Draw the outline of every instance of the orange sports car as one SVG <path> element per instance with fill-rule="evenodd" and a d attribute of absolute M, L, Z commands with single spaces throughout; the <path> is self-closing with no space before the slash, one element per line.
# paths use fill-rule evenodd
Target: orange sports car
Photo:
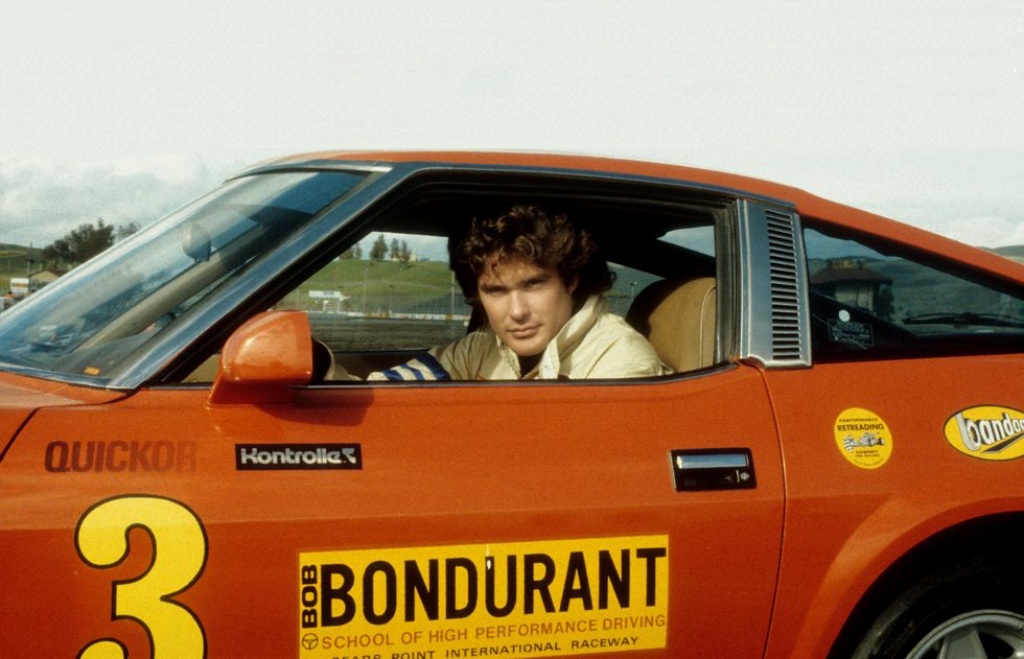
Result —
<path fill-rule="evenodd" d="M 253 657 L 435 659 L 490 657 L 1011 657 L 1024 651 L 1024 265 L 778 184 L 691 168 L 598 158 L 491 153 L 320 153 L 255 166 L 0 314 L 0 657 Z M 554 207 L 592 228 L 617 278 L 606 303 L 646 336 L 672 374 L 631 380 L 371 381 L 366 377 L 468 333 L 479 320 L 451 277 L 446 240 L 469 220 L 515 202 Z"/>

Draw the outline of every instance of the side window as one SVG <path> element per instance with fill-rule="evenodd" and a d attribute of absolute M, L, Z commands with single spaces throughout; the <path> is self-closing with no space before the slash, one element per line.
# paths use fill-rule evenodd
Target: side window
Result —
<path fill-rule="evenodd" d="M 448 235 L 460 235 L 470 218 L 510 207 L 508 197 L 483 198 L 415 197 L 376 218 L 361 237 L 282 298 L 275 307 L 304 310 L 308 315 L 317 351 L 328 352 L 327 380 L 362 380 L 422 359 L 427 351 L 452 344 L 486 323 L 482 310 L 470 308 L 448 264 Z M 603 294 L 606 310 L 623 318 L 648 340 L 661 362 L 675 372 L 710 366 L 716 355 L 715 304 L 693 305 L 686 296 L 715 296 L 715 212 L 691 205 L 653 211 L 627 201 L 610 208 L 583 196 L 570 199 L 571 218 L 591 230 L 614 276 L 612 287 Z M 694 314 L 697 308 L 710 325 L 697 328 L 691 323 L 676 322 L 679 313 Z M 705 337 L 704 353 L 690 359 L 682 354 L 699 352 L 688 339 L 693 333 Z M 698 278 L 705 286 L 683 296 L 674 293 L 680 286 Z M 559 209 L 567 200 L 545 198 L 535 202 L 539 206 Z"/>
<path fill-rule="evenodd" d="M 277 307 L 307 310 L 314 337 L 344 361 L 349 373 L 359 376 L 400 362 L 406 357 L 454 340 L 466 334 L 471 312 L 448 266 L 447 242 L 445 237 L 380 231 L 369 234 L 296 288 L 278 303 Z"/>
<path fill-rule="evenodd" d="M 953 354 L 991 350 L 1017 349 L 1024 338 L 1024 301 L 1019 292 L 978 278 L 975 274 L 950 265 L 926 264 L 901 250 L 867 244 L 852 236 L 831 235 L 806 227 L 804 233 L 808 261 L 814 353 L 817 360 L 833 357 L 877 357 L 884 353 L 913 354 L 940 353 Z"/>

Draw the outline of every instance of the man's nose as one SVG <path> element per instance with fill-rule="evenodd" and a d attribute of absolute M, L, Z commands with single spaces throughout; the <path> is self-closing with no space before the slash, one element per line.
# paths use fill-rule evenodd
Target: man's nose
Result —
<path fill-rule="evenodd" d="M 509 306 L 509 314 L 512 319 L 519 321 L 529 317 L 529 306 L 525 295 L 518 291 L 513 291 L 510 293 Z"/>

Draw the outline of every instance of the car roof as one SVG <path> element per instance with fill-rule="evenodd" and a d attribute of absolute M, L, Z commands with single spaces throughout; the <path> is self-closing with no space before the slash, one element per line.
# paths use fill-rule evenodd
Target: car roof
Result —
<path fill-rule="evenodd" d="M 911 247 L 937 253 L 958 261 L 982 267 L 998 275 L 1017 280 L 1024 278 L 1024 266 L 1002 256 L 866 211 L 823 198 L 799 188 L 753 177 L 691 166 L 613 157 L 573 154 L 521 151 L 427 151 L 423 150 L 353 151 L 338 150 L 295 154 L 260 163 L 260 167 L 274 165 L 297 165 L 329 162 L 384 166 L 401 163 L 429 166 L 478 166 L 535 168 L 549 170 L 584 171 L 683 181 L 701 186 L 723 189 L 745 195 L 779 200 L 792 205 L 801 216 L 820 219 L 835 225 L 884 237 Z"/>
<path fill-rule="evenodd" d="M 713 187 L 741 190 L 754 195 L 790 200 L 796 195 L 811 196 L 799 189 L 756 178 L 696 167 L 631 159 L 587 155 L 521 151 L 327 151 L 291 155 L 263 164 L 294 164 L 317 161 L 357 162 L 382 165 L 397 163 L 525 167 L 582 171 L 682 180 Z"/>

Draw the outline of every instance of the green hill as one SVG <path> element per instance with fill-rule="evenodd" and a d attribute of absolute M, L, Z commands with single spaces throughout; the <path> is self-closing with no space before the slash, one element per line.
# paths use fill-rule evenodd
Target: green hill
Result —
<path fill-rule="evenodd" d="M 454 295 L 457 303 L 462 301 L 462 295 L 446 264 L 438 262 L 412 262 L 404 265 L 398 262 L 342 259 L 333 261 L 304 283 L 283 302 L 299 309 L 316 310 L 328 305 L 333 309 L 340 303 L 342 310 L 364 311 L 372 313 L 402 310 L 406 311 L 426 299 L 435 298 L 448 301 Z M 341 302 L 316 295 L 323 293 L 340 293 L 345 299 Z"/>
<path fill-rule="evenodd" d="M 0 296 L 10 289 L 10 278 L 15 277 L 24 277 L 29 273 L 39 270 L 42 263 L 42 249 L 34 248 L 11 244 L 0 243 Z"/>
<path fill-rule="evenodd" d="M 995 248 L 991 250 L 996 253 L 1019 262 L 1024 262 L 1024 245 L 1018 245 L 1014 246 L 1010 246 Z"/>
<path fill-rule="evenodd" d="M 413 313 L 466 313 L 462 293 L 446 263 L 434 261 L 414 262 L 406 264 L 391 261 L 335 260 L 302 285 L 284 301 L 288 306 L 308 310 L 322 309 L 376 313 L 396 312 Z M 633 295 L 655 279 L 652 275 L 623 268 L 613 268 L 616 274 L 615 284 L 609 296 L 614 311 L 624 314 Z M 345 301 L 327 300 L 317 294 L 338 292 L 345 297 Z"/>

